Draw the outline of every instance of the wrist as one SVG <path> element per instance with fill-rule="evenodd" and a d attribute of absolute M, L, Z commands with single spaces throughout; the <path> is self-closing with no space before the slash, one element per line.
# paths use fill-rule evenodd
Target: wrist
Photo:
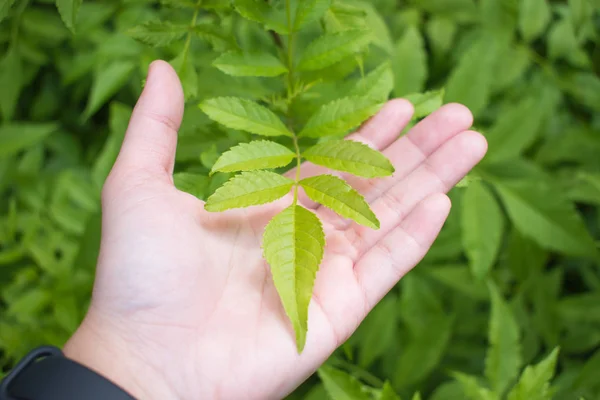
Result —
<path fill-rule="evenodd" d="M 125 335 L 119 334 L 119 330 L 112 324 L 103 323 L 95 316 L 89 314 L 62 350 L 66 357 L 91 369 L 127 392 L 138 400 L 171 399 L 178 398 L 168 387 L 163 377 L 149 366 L 135 351 L 135 345 L 127 339 Z"/>

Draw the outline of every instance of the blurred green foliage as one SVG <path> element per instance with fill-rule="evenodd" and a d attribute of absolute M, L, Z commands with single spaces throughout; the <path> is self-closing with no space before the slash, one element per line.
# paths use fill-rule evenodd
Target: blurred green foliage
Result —
<path fill-rule="evenodd" d="M 358 64 L 368 72 L 389 59 L 395 80 L 393 95 L 429 105 L 443 94 L 445 100 L 467 104 L 476 116 L 476 128 L 489 138 L 489 156 L 450 194 L 454 205 L 450 218 L 426 259 L 379 304 L 354 335 L 317 374 L 291 395 L 289 399 L 419 399 L 470 399 L 600 399 L 600 212 L 600 0 L 336 0 L 313 30 L 317 32 L 330 26 L 371 28 L 375 39 Z M 214 125 L 196 106 L 203 98 L 232 95 L 278 104 L 272 93 L 283 88 L 278 80 L 229 77 L 211 64 L 223 52 L 233 48 L 279 50 L 272 34 L 233 11 L 228 1 L 152 0 L 3 0 L 0 8 L 0 364 L 4 370 L 36 344 L 63 344 L 82 319 L 90 296 L 100 232 L 100 190 L 119 149 L 131 109 L 141 89 L 148 64 L 157 57 L 171 61 L 183 81 L 187 104 L 177 152 L 178 185 L 204 199 L 228 178 L 226 174 L 207 175 L 219 154 L 235 144 L 249 140 L 249 135 Z M 360 78 L 355 62 L 344 61 L 314 77 L 322 83 L 314 93 L 315 103 L 338 97 Z M 301 107 L 311 110 L 310 100 Z"/>

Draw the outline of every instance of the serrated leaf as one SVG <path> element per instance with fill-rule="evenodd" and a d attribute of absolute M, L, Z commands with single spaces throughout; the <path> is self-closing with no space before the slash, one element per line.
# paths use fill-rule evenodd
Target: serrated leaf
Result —
<path fill-rule="evenodd" d="M 12 123 L 10 124 L 0 125 L 0 158 L 6 157 L 14 154 L 22 150 L 36 145 L 47 137 L 57 129 L 57 125 L 52 123 L 41 124 L 29 123 Z"/>
<path fill-rule="evenodd" d="M 237 51 L 225 53 L 217 58 L 213 63 L 213 65 L 228 75 L 237 76 L 275 77 L 289 71 L 278 58 L 266 52 L 258 53 L 245 53 Z"/>
<path fill-rule="evenodd" d="M 305 26 L 321 18 L 326 11 L 331 7 L 332 0 L 299 0 L 293 25 L 293 30 L 298 31 Z"/>
<path fill-rule="evenodd" d="M 363 78 L 361 78 L 349 93 L 349 96 L 358 97 L 371 98 L 378 101 L 384 101 L 388 99 L 394 87 L 394 78 L 390 63 L 386 62 L 381 65 L 369 73 Z"/>
<path fill-rule="evenodd" d="M 576 256 L 596 256 L 596 247 L 594 241 L 587 230 L 580 216 L 575 210 L 573 204 L 569 202 L 561 192 L 553 189 L 544 183 L 531 180 L 517 181 L 494 182 L 511 220 L 519 231 L 544 247 Z"/>
<path fill-rule="evenodd" d="M 261 140 L 248 143 L 242 143 L 232 148 L 221 156 L 212 167 L 211 174 L 217 172 L 228 172 L 247 171 L 261 169 L 269 169 L 281 167 L 288 165 L 296 156 L 296 154 L 283 145 L 270 141 Z"/>
<path fill-rule="evenodd" d="M 15 2 L 17 0 L 4 0 L 0 5 L 0 23 L 7 16 L 12 6 Z"/>
<path fill-rule="evenodd" d="M 525 40 L 529 42 L 535 39 L 544 32 L 550 21 L 552 16 L 549 4 L 547 0 L 521 0 L 519 14 L 519 29 Z"/>
<path fill-rule="evenodd" d="M 114 95 L 123 87 L 131 75 L 136 65 L 133 61 L 120 61 L 115 61 L 98 71 L 94 78 L 93 84 L 85 110 L 83 114 L 86 119 L 93 115 Z"/>
<path fill-rule="evenodd" d="M 504 220 L 502 211 L 496 199 L 489 189 L 481 182 L 471 182 L 466 189 L 462 199 L 462 218 L 463 246 L 467 255 L 472 272 L 476 278 L 481 279 L 486 276 L 494 264 L 501 244 L 504 231 Z"/>
<path fill-rule="evenodd" d="M 396 45 L 393 60 L 394 79 L 395 83 L 394 96 L 400 97 L 410 93 L 420 92 L 424 87 L 428 75 L 427 56 L 424 41 L 417 27 L 409 27 L 405 32 Z"/>
<path fill-rule="evenodd" d="M 198 74 L 189 54 L 189 51 L 184 50 L 177 55 L 177 57 L 170 61 L 170 63 L 177 73 L 182 85 L 185 101 L 198 96 Z"/>
<path fill-rule="evenodd" d="M 465 400 L 496 400 L 497 398 L 486 388 L 481 385 L 475 377 L 467 375 L 460 373 L 453 373 L 454 377 L 459 384 L 462 389 L 464 396 L 466 396 Z"/>
<path fill-rule="evenodd" d="M 204 175 L 199 174 L 195 173 L 185 172 L 181 172 L 173 175 L 173 178 L 175 186 L 178 190 L 188 193 L 200 199 L 204 198 L 206 194 L 208 188 L 209 182 L 209 178 Z"/>
<path fill-rule="evenodd" d="M 444 89 L 431 91 L 423 93 L 415 93 L 404 96 L 404 98 L 412 103 L 414 108 L 413 119 L 422 118 L 432 113 L 443 105 L 445 92 Z"/>
<path fill-rule="evenodd" d="M 296 342 L 299 353 L 304 348 L 308 326 L 308 309 L 313 290 L 315 277 L 322 259 L 325 245 L 325 238 L 320 220 L 311 212 L 297 205 L 292 205 L 273 218 L 265 229 L 263 240 L 264 255 L 271 268 L 274 283 L 282 302 L 287 315 L 292 323 L 296 336 Z"/>
<path fill-rule="evenodd" d="M 275 114 L 267 108 L 249 100 L 231 97 L 220 97 L 206 100 L 200 104 L 200 108 L 212 119 L 229 128 L 241 130 L 259 135 L 268 136 L 293 136 L 276 114 Z"/>
<path fill-rule="evenodd" d="M 370 31 L 360 30 L 348 30 L 332 34 L 327 34 L 318 38 L 308 45 L 301 58 L 298 67 L 300 70 L 307 71 L 323 69 L 332 65 L 342 60 L 351 55 L 356 54 L 362 51 L 369 45 L 372 40 L 372 35 Z"/>
<path fill-rule="evenodd" d="M 378 112 L 384 104 L 375 102 L 369 98 L 346 97 L 341 99 L 336 100 L 321 107 L 308 121 L 299 135 L 307 137 L 321 137 L 345 134 L 350 130 L 358 126 L 367 119 Z"/>
<path fill-rule="evenodd" d="M 494 285 L 490 282 L 489 286 L 491 297 L 491 314 L 490 318 L 488 339 L 490 343 L 485 362 L 485 375 L 495 394 L 501 396 L 512 382 L 518 375 L 522 363 L 519 326 L 516 321 L 511 309 L 506 303 Z"/>
<path fill-rule="evenodd" d="M 319 376 L 329 396 L 333 400 L 369 400 L 370 396 L 364 391 L 362 385 L 357 379 L 345 372 L 325 365 L 321 367 L 318 371 Z"/>
<path fill-rule="evenodd" d="M 358 176 L 369 178 L 389 176 L 394 172 L 394 168 L 390 161 L 381 153 L 362 143 L 348 140 L 332 140 L 317 144 L 304 152 L 302 156 L 307 160 L 315 164 L 336 170 L 348 172 Z"/>
<path fill-rule="evenodd" d="M 550 381 L 554 374 L 559 351 L 558 349 L 554 349 L 546 358 L 536 365 L 526 367 L 517 384 L 510 392 L 508 396 L 508 400 L 549 400 L 553 397 L 549 391 Z"/>
<path fill-rule="evenodd" d="M 60 15 L 63 21 L 68 28 L 73 32 L 75 32 L 75 28 L 78 12 L 83 0 L 56 0 L 56 5 L 58 9 Z"/>
<path fill-rule="evenodd" d="M 322 175 L 304 179 L 299 182 L 309 198 L 331 209 L 342 216 L 353 220 L 358 223 L 369 227 L 373 229 L 379 229 L 380 224 L 377 218 L 361 195 L 343 180 L 331 175 Z"/>
<path fill-rule="evenodd" d="M 150 46 L 166 46 L 183 37 L 191 28 L 187 25 L 175 25 L 167 21 L 166 22 L 156 21 L 150 21 L 130 29 L 127 33 L 135 39 Z"/>
<path fill-rule="evenodd" d="M 0 86 L 2 89 L 0 92 L 0 111 L 5 121 L 11 120 L 13 118 L 23 85 L 23 78 L 22 61 L 17 48 L 12 45 L 5 54 L 3 58 L 0 62 Z"/>
<path fill-rule="evenodd" d="M 208 198 L 205 205 L 206 211 L 215 212 L 236 208 L 240 208 L 269 203 L 278 199 L 289 193 L 294 183 L 292 180 L 275 173 L 267 171 L 249 171 L 237 175 L 227 182 Z"/>

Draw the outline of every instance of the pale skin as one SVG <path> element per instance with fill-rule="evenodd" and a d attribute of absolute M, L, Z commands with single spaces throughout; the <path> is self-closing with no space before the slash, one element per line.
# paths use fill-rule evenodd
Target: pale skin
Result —
<path fill-rule="evenodd" d="M 159 60 L 151 65 L 146 86 L 134 110 L 121 151 L 102 192 L 103 215 L 101 248 L 91 306 L 83 323 L 64 348 L 66 355 L 98 371 L 140 399 L 279 399 L 290 393 L 308 377 L 352 334 L 366 315 L 393 286 L 422 259 L 437 236 L 452 206 L 445 193 L 466 175 L 483 157 L 488 146 L 481 134 L 469 130 L 473 118 L 465 106 L 448 104 L 416 125 L 408 134 L 396 140 L 414 112 L 409 102 L 399 99 L 389 101 L 382 110 L 349 138 L 361 141 L 383 152 L 393 162 L 396 171 L 392 177 L 369 180 L 338 174 L 363 194 L 382 223 L 378 231 L 349 222 L 301 196 L 301 203 L 322 218 L 327 240 L 325 256 L 318 273 L 309 312 L 309 328 L 305 350 L 298 355 L 292 327 L 286 317 L 261 252 L 261 236 L 267 221 L 292 202 L 292 194 L 272 204 L 215 214 L 204 211 L 203 202 L 174 188 L 172 177 L 178 130 L 182 117 L 184 101 L 178 76 L 168 64 Z M 300 168 L 303 176 L 333 172 L 306 163 Z"/>

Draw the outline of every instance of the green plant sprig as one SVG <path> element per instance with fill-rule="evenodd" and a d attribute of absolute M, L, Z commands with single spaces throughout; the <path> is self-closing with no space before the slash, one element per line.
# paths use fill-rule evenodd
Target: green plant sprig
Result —
<path fill-rule="evenodd" d="M 316 39 L 307 47 L 299 60 L 295 59 L 294 47 L 296 36 L 305 25 L 321 17 L 331 5 L 327 2 L 308 1 L 299 3 L 294 15 L 290 0 L 286 0 L 284 14 L 285 26 L 276 24 L 277 16 L 269 6 L 249 1 L 234 1 L 236 9 L 242 16 L 260 23 L 268 30 L 272 27 L 276 45 L 283 46 L 280 34 L 287 36 L 287 48 L 281 50 L 280 59 L 268 53 L 228 52 L 217 58 L 213 64 L 225 73 L 236 76 L 284 76 L 287 95 L 286 124 L 268 107 L 251 100 L 232 97 L 220 97 L 206 100 L 199 106 L 210 118 L 226 127 L 268 137 L 287 136 L 292 140 L 293 150 L 273 141 L 258 140 L 236 146 L 223 154 L 215 163 L 211 172 L 242 172 L 228 181 L 206 200 L 205 209 L 214 212 L 269 203 L 293 191 L 293 199 L 291 205 L 275 216 L 266 227 L 263 238 L 264 255 L 271 268 L 274 282 L 286 312 L 295 330 L 298 352 L 304 348 L 308 326 L 308 310 L 316 275 L 324 254 L 325 238 L 321 222 L 316 215 L 299 204 L 299 190 L 301 186 L 310 199 L 331 209 L 342 216 L 374 229 L 379 229 L 379 222 L 363 197 L 340 178 L 330 175 L 322 175 L 301 179 L 301 162 L 305 159 L 315 164 L 369 178 L 392 175 L 394 169 L 390 161 L 377 151 L 359 142 L 336 140 L 322 141 L 302 153 L 300 143 L 304 139 L 343 135 L 377 112 L 382 105 L 381 97 L 364 95 L 364 84 L 348 96 L 322 105 L 297 133 L 294 128 L 292 110 L 293 103 L 303 92 L 296 90 L 300 77 L 299 72 L 318 72 L 337 63 L 350 56 L 358 56 L 371 42 L 371 32 L 356 30 L 326 33 Z M 296 160 L 295 179 L 288 178 L 267 170 L 286 166 Z"/>

